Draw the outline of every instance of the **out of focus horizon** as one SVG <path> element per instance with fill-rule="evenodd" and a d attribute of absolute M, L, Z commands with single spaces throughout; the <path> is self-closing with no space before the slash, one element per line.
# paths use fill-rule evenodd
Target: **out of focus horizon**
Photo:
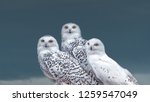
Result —
<path fill-rule="evenodd" d="M 88 39 L 95 37 L 101 39 L 105 45 L 107 54 L 112 58 L 117 61 L 120 65 L 128 69 L 137 79 L 141 84 L 150 84 L 150 46 L 149 48 L 150 40 L 150 31 L 149 27 L 150 21 L 150 1 L 146 0 L 139 1 L 135 0 L 128 0 L 124 1 L 116 0 L 115 1 L 109 0 L 49 0 L 28 0 L 24 1 L 16 0 L 0 0 L 0 14 L 1 12 L 0 21 L 0 44 L 1 48 L 0 59 L 0 84 L 51 84 L 43 75 L 40 69 L 37 58 L 37 42 L 40 37 L 44 35 L 49 34 L 53 36 L 57 39 L 60 45 L 61 39 L 60 33 L 62 25 L 69 22 L 73 22 L 78 24 L 81 29 L 83 38 Z"/>

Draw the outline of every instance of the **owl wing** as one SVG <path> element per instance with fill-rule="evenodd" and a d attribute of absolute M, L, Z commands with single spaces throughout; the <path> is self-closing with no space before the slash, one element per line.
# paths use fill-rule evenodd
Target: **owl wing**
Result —
<path fill-rule="evenodd" d="M 84 39 L 80 38 L 78 39 L 73 39 L 68 41 L 64 43 L 62 43 L 62 51 L 69 53 L 71 56 L 77 60 L 78 60 L 78 61 L 82 67 L 89 71 L 89 68 L 91 67 L 89 66 L 88 65 L 86 52 L 85 51 L 85 47 L 84 46 L 87 41 Z M 89 67 L 88 69 L 87 67 Z"/>
<path fill-rule="evenodd" d="M 49 69 L 47 65 L 44 60 L 46 58 L 42 58 L 42 56 L 38 55 L 38 61 L 40 65 L 40 67 L 42 71 L 45 76 L 52 80 L 54 80 L 54 79 L 52 75 L 49 71 Z"/>
<path fill-rule="evenodd" d="M 95 85 L 99 84 L 96 79 L 92 78 L 94 77 L 91 77 L 90 73 L 87 73 L 80 65 L 76 59 L 75 59 L 71 56 L 70 55 L 70 54 L 63 52 L 62 52 L 57 55 L 60 60 L 61 58 L 60 63 L 60 67 L 61 65 L 64 71 L 64 75 L 65 73 L 64 79 L 68 81 L 66 82 L 71 82 L 68 84 L 81 85 Z"/>
<path fill-rule="evenodd" d="M 126 73 L 129 78 L 129 81 L 134 82 L 132 83 L 138 84 L 138 82 L 134 76 L 126 69 L 124 68 L 125 73 Z"/>

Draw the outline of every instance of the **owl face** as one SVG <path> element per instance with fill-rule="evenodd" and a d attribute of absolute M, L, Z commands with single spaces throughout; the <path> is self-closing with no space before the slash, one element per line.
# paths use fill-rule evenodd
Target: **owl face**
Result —
<path fill-rule="evenodd" d="M 62 26 L 62 30 L 61 35 L 64 40 L 76 38 L 80 37 L 81 35 L 80 27 L 76 24 L 74 23 L 68 23 L 66 24 L 65 24 Z"/>
<path fill-rule="evenodd" d="M 103 43 L 98 39 L 97 38 L 93 38 L 89 40 L 88 40 L 85 46 L 86 47 L 86 51 L 89 53 L 90 52 L 95 53 L 100 52 L 104 52 L 105 51 Z"/>
<path fill-rule="evenodd" d="M 38 42 L 38 47 L 41 47 L 45 49 L 48 49 L 52 47 L 58 47 L 58 44 L 55 38 L 49 35 L 48 35 L 41 37 Z"/>

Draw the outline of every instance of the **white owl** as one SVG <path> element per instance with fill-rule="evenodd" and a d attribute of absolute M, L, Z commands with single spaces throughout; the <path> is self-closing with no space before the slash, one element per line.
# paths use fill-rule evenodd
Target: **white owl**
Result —
<path fill-rule="evenodd" d="M 51 39 L 50 41 L 49 37 L 51 36 L 48 35 L 46 35 L 42 37 L 38 40 L 37 51 L 38 57 L 38 61 L 40 65 L 40 67 L 44 75 L 48 78 L 53 82 L 56 84 L 61 84 L 55 81 L 57 80 L 55 79 L 54 78 L 49 71 L 49 70 L 45 65 L 45 63 L 43 63 L 43 59 L 41 57 L 43 56 L 41 56 L 44 51 L 48 51 L 46 52 L 51 51 L 50 46 Z M 58 47 L 58 43 L 57 45 L 54 45 Z"/>
<path fill-rule="evenodd" d="M 98 82 L 85 71 L 84 70 L 79 64 L 77 60 L 76 60 L 71 56 L 68 53 L 60 51 L 59 48 L 58 44 L 55 38 L 49 35 L 48 35 L 40 38 L 38 42 L 38 49 L 37 47 L 38 53 L 38 57 L 41 68 L 44 74 L 48 77 L 52 79 L 57 81 L 57 82 L 61 84 L 74 85 L 95 85 L 99 84 Z"/>
<path fill-rule="evenodd" d="M 80 66 L 86 71 L 93 77 L 95 77 L 95 80 L 96 78 L 102 85 L 102 82 L 98 79 L 96 77 L 96 76 L 91 69 L 91 67 L 88 63 L 87 60 L 87 56 L 85 50 L 85 45 L 87 41 L 88 40 L 83 39 L 81 35 L 81 31 L 79 26 L 77 24 L 73 23 L 66 23 L 68 24 L 64 24 L 62 27 L 61 34 L 62 43 L 61 41 L 61 50 L 68 53 L 79 62 Z"/>
<path fill-rule="evenodd" d="M 96 75 L 104 84 L 109 85 L 133 85 L 137 84 L 137 81 L 130 72 L 126 69 L 121 67 L 119 64 L 109 57 L 107 55 L 105 52 L 105 49 L 103 44 L 100 40 L 96 38 L 93 38 L 88 41 L 87 42 L 85 48 L 86 46 L 87 59 L 89 64 L 91 65 L 92 69 Z"/>
<path fill-rule="evenodd" d="M 62 42 L 61 43 L 61 50 L 65 52 L 67 52 L 73 57 L 79 61 L 80 65 L 84 68 L 85 68 L 86 71 L 90 71 L 90 67 L 88 66 L 87 59 L 87 55 L 86 55 L 84 46 L 86 42 L 86 40 L 82 38 L 81 33 L 80 27 L 77 24 L 73 23 L 68 23 L 62 26 L 61 35 Z"/>

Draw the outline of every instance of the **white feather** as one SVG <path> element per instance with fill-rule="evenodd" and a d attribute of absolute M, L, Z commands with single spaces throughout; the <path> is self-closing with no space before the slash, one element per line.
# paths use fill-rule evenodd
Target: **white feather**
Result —
<path fill-rule="evenodd" d="M 77 60 L 82 68 L 84 68 L 85 71 L 91 74 L 91 77 L 93 77 L 99 81 L 99 83 L 103 84 L 102 83 L 102 82 L 96 78 L 96 77 L 92 70 L 91 71 L 91 67 L 88 63 L 87 60 L 87 56 L 85 50 L 85 45 L 87 40 L 83 39 L 81 35 L 81 31 L 79 26 L 77 24 L 73 23 L 68 23 L 64 25 L 63 25 L 61 33 L 62 41 L 61 45 L 62 51 L 69 53 L 71 56 Z"/>
<path fill-rule="evenodd" d="M 51 36 L 44 36 L 39 39 L 38 46 L 38 56 L 41 67 L 42 70 L 45 75 L 46 76 L 52 79 L 57 81 L 57 82 L 61 84 L 78 85 L 95 85 L 99 84 L 94 78 L 90 76 L 90 74 L 85 71 L 84 70 L 79 64 L 77 60 L 76 60 L 67 53 L 59 50 L 58 44 L 55 38 Z M 44 39 L 44 43 L 43 41 Z"/>
<path fill-rule="evenodd" d="M 93 38 L 94 39 L 90 39 L 86 44 L 86 48 L 87 56 L 88 61 L 97 77 L 105 84 L 110 85 L 129 85 L 136 84 L 136 83 L 135 79 L 136 80 L 128 70 L 121 67 L 119 64 L 109 57 L 107 55 L 105 52 L 105 49 L 103 44 L 99 39 Z"/>

